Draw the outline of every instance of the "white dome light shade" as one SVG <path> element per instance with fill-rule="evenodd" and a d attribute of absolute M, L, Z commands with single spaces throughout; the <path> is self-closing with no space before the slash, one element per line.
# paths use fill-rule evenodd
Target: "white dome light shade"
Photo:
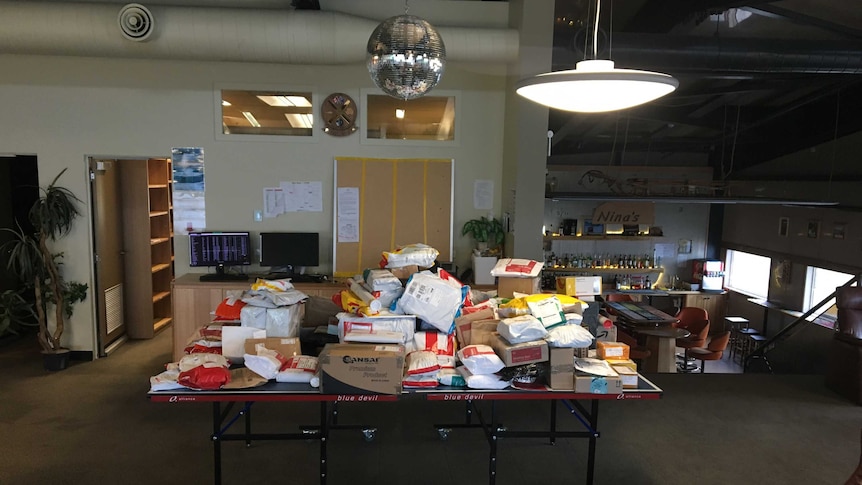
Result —
<path fill-rule="evenodd" d="M 620 110 L 647 103 L 670 93 L 678 87 L 678 80 L 667 74 L 635 70 L 615 69 L 613 60 L 586 60 L 577 63 L 576 69 L 542 74 L 520 81 L 516 85 L 516 92 L 527 99 L 549 107 L 566 111 L 592 113 Z"/>

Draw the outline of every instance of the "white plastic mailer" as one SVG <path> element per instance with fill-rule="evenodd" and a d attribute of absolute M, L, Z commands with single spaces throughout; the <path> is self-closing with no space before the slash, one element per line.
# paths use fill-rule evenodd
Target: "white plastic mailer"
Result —
<path fill-rule="evenodd" d="M 433 274 L 416 273 L 412 275 L 405 288 L 404 293 L 396 303 L 396 312 L 415 315 L 438 330 L 448 334 L 454 329 L 454 320 L 459 314 L 465 295 L 465 287 L 456 288 Z"/>
<path fill-rule="evenodd" d="M 265 326 L 267 337 L 299 337 L 299 330 L 301 323 L 302 312 L 301 311 L 301 305 L 291 305 L 266 310 Z"/>
<path fill-rule="evenodd" d="M 384 342 L 399 343 L 406 343 L 413 340 L 415 332 L 416 320 L 414 315 L 382 315 L 367 317 L 349 313 L 343 312 L 338 314 L 338 336 L 340 342 L 353 341 L 380 342 L 380 340 L 362 340 L 363 336 L 373 339 L 377 336 L 398 334 L 398 340 L 393 342 L 391 338 Z"/>
<path fill-rule="evenodd" d="M 240 310 L 240 318 L 241 326 L 262 329 L 266 329 L 266 318 L 267 308 L 259 306 L 247 305 Z"/>

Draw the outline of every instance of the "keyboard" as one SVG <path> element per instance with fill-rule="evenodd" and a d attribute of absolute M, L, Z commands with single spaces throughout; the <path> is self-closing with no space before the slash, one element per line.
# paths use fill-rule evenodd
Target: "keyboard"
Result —
<path fill-rule="evenodd" d="M 249 276 L 245 274 L 229 274 L 227 273 L 223 274 L 213 273 L 208 274 L 204 274 L 199 277 L 199 280 L 203 282 L 235 281 L 248 281 Z"/>
<path fill-rule="evenodd" d="M 329 279 L 326 275 L 306 274 L 273 273 L 263 276 L 264 279 L 290 279 L 292 283 L 321 283 L 325 282 Z"/>

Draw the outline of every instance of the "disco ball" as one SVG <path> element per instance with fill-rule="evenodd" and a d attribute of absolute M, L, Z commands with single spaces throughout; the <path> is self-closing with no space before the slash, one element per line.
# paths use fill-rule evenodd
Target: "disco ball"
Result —
<path fill-rule="evenodd" d="M 390 96 L 405 100 L 419 98 L 427 93 L 441 81 L 445 66 L 445 46 L 439 34 L 430 23 L 418 17 L 410 15 L 401 15 L 387 19 L 377 26 L 367 42 L 367 66 L 372 79 L 377 86 Z"/>

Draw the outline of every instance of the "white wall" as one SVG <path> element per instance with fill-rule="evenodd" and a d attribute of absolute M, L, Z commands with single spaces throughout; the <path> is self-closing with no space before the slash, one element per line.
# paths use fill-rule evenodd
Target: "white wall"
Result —
<path fill-rule="evenodd" d="M 373 87 L 364 65 L 338 66 L 303 66 L 0 55 L 0 103 L 4 108 L 0 113 L 0 153 L 36 154 L 41 184 L 47 183 L 65 166 L 70 169 L 60 182 L 85 201 L 89 200 L 85 161 L 88 156 L 125 158 L 138 157 L 168 157 L 172 147 L 204 147 L 207 194 L 207 226 L 213 229 L 318 231 L 326 248 L 331 248 L 333 158 L 340 156 L 395 158 L 433 157 L 455 159 L 455 260 L 462 267 L 469 259 L 470 241 L 456 236 L 465 221 L 476 216 L 472 200 L 473 180 L 481 178 L 495 181 L 495 211 L 499 214 L 502 158 L 505 79 L 499 66 L 460 66 L 450 63 L 438 90 L 460 91 L 460 140 L 457 147 L 431 147 L 362 145 L 359 134 L 339 138 L 322 135 L 311 141 L 229 141 L 215 140 L 216 86 L 227 84 L 239 87 L 310 87 L 319 97 L 340 90 L 360 101 L 360 89 Z M 261 207 L 261 189 L 285 180 L 324 182 L 324 212 L 291 214 L 255 224 L 252 213 Z M 68 279 L 87 282 L 93 287 L 91 229 L 89 221 L 82 221 L 56 248 L 65 252 L 65 274 Z M 78 307 L 62 343 L 75 351 L 95 349 L 95 313 L 92 298 Z M 188 271 L 187 239 L 179 236 L 175 242 L 177 275 Z M 321 272 L 331 272 L 331 249 L 323 254 Z"/>

